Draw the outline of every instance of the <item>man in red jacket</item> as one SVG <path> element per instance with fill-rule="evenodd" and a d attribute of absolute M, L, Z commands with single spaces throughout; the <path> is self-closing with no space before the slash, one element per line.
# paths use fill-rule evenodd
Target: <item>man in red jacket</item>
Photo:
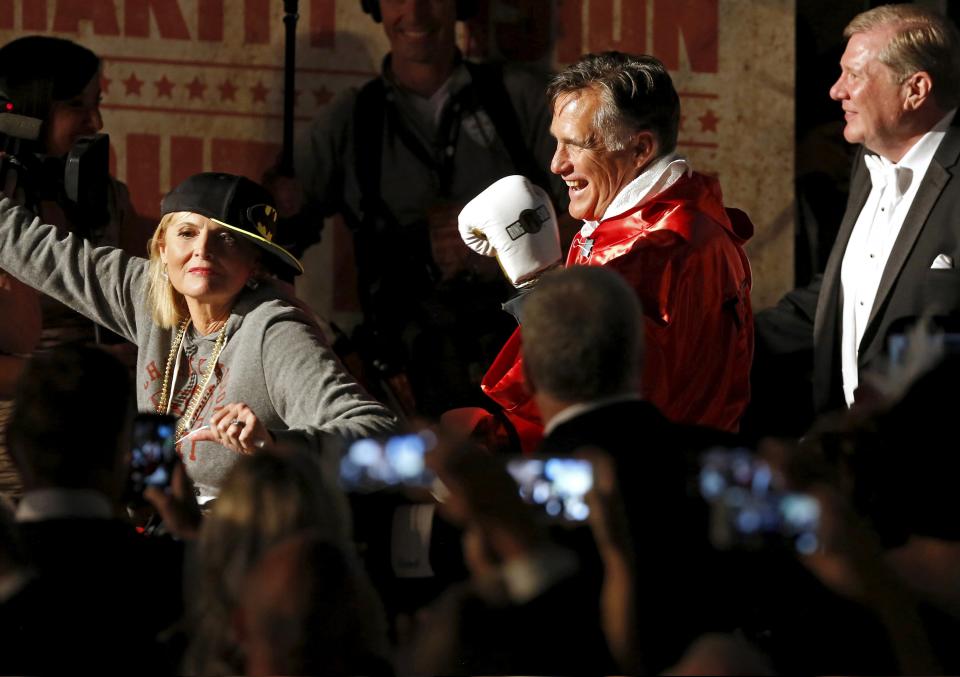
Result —
<path fill-rule="evenodd" d="M 571 216 L 584 221 L 570 248 L 566 265 L 603 265 L 622 273 L 640 298 L 644 311 L 646 358 L 641 385 L 642 395 L 673 421 L 735 431 L 749 398 L 749 377 L 753 348 L 753 322 L 750 301 L 751 272 L 742 244 L 752 235 L 753 227 L 744 213 L 724 208 L 717 179 L 691 171 L 690 162 L 676 152 L 680 112 L 679 98 L 664 65 L 653 57 L 609 52 L 588 55 L 553 78 L 547 90 L 553 113 L 551 132 L 558 142 L 550 170 L 563 178 L 568 186 Z M 525 449 L 531 448 L 542 434 L 541 418 L 523 377 L 519 328 L 502 350 L 482 381 L 485 392 L 499 404 L 516 426 Z M 471 234 L 496 240 L 490 223 Z M 472 231 L 461 215 L 461 233 Z"/>

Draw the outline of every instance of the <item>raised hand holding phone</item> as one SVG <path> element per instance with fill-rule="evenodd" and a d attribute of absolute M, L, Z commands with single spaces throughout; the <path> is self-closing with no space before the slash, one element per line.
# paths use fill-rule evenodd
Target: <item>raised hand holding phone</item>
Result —
<path fill-rule="evenodd" d="M 198 538 L 202 517 L 193 486 L 182 463 L 177 462 L 173 470 L 169 492 L 156 487 L 148 487 L 144 492 L 144 497 L 156 511 L 160 518 L 166 532 L 178 538 L 192 540 Z"/>
<path fill-rule="evenodd" d="M 710 536 L 714 545 L 721 549 L 741 548 L 754 549 L 763 548 L 784 542 L 801 554 L 811 554 L 820 547 L 819 533 L 820 505 L 817 499 L 810 494 L 786 491 L 782 480 L 767 461 L 757 457 L 747 449 L 717 449 L 709 450 L 702 458 L 699 480 L 701 494 L 710 506 L 711 514 Z"/>
<path fill-rule="evenodd" d="M 388 488 L 413 487 L 433 489 L 437 476 L 427 467 L 425 455 L 436 445 L 436 437 L 428 429 L 420 432 L 393 436 L 385 440 L 368 438 L 357 440 L 350 445 L 340 464 L 340 482 L 345 491 L 364 493 Z"/>
<path fill-rule="evenodd" d="M 506 467 L 509 473 L 518 484 L 519 494 L 524 501 L 541 507 L 550 520 L 574 522 L 584 522 L 589 516 L 590 510 L 585 497 L 593 486 L 593 465 L 587 458 L 561 457 L 528 457 L 516 456 L 507 460 Z"/>
<path fill-rule="evenodd" d="M 130 471 L 127 487 L 127 503 L 136 508 L 151 505 L 164 524 L 164 529 L 175 536 L 185 538 L 195 537 L 200 525 L 200 513 L 191 483 L 176 451 L 174 435 L 177 420 L 173 416 L 154 413 L 141 413 L 136 416 L 133 423 Z"/>
<path fill-rule="evenodd" d="M 143 491 L 148 487 L 155 487 L 163 491 L 170 486 L 174 466 L 178 460 L 175 448 L 174 435 L 176 420 L 173 416 L 153 413 L 141 413 L 136 416 L 133 423 L 131 452 L 127 491 L 128 499 L 133 502 L 142 502 Z"/>

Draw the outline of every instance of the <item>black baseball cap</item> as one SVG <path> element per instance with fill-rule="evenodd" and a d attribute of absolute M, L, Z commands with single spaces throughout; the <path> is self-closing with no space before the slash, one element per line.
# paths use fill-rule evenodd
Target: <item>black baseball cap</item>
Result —
<path fill-rule="evenodd" d="M 202 215 L 243 236 L 297 274 L 304 273 L 301 262 L 284 248 L 272 242 L 276 233 L 278 216 L 272 196 L 265 188 L 243 176 L 213 172 L 206 172 L 191 176 L 172 189 L 161 201 L 161 215 L 177 212 L 191 212 Z"/>

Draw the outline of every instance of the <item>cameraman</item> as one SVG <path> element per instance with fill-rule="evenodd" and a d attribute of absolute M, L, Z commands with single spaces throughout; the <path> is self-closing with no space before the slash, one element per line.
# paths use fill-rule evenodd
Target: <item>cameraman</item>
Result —
<path fill-rule="evenodd" d="M 473 63 L 463 58 L 455 41 L 457 22 L 469 19 L 479 9 L 476 0 L 445 0 L 409 2 L 366 0 L 359 4 L 383 29 L 390 46 L 379 76 L 359 87 L 342 91 L 311 124 L 308 134 L 293 148 L 297 181 L 270 179 L 281 213 L 304 210 L 284 236 L 296 255 L 319 240 L 324 217 L 340 214 L 352 233 L 362 320 L 351 339 L 364 364 L 365 383 L 384 397 L 394 396 L 406 413 L 436 417 L 453 407 L 489 405 L 480 388 L 480 377 L 517 324 L 500 306 L 511 291 L 493 258 L 475 257 L 459 240 L 457 215 L 466 203 L 494 181 L 510 174 L 522 174 L 549 189 L 559 207 L 566 204 L 566 188 L 558 178 L 545 175 L 553 149 L 541 78 L 518 67 Z"/>
<path fill-rule="evenodd" d="M 8 112 L 42 121 L 38 139 L 19 139 L 0 132 L 0 180 L 6 192 L 36 211 L 44 222 L 54 224 L 63 232 L 75 232 L 97 245 L 121 246 L 141 253 L 145 238 L 137 238 L 132 228 L 120 228 L 134 220 L 125 185 L 109 178 L 106 163 L 97 168 L 106 196 L 82 207 L 66 197 L 64 174 L 67 158 L 79 139 L 97 134 L 103 126 L 99 108 L 101 96 L 101 60 L 91 51 L 68 40 L 43 36 L 28 36 L 11 41 L 0 49 L 0 97 Z M 15 497 L 20 492 L 20 480 L 12 470 L 2 440 L 10 394 L 6 385 L 13 382 L 22 369 L 22 356 L 37 350 L 46 351 L 63 344 L 103 342 L 100 330 L 88 320 L 49 297 L 38 295 L 0 270 L 0 307 L 5 327 L 0 333 L 0 493 Z M 133 346 L 125 345 L 113 348 L 125 362 L 132 363 Z M 42 315 L 42 332 L 37 326 Z"/>
<path fill-rule="evenodd" d="M 41 219 L 65 230 L 83 235 L 96 244 L 129 245 L 141 254 L 141 243 L 132 242 L 132 233 L 124 233 L 120 226 L 132 216 L 126 187 L 117 181 L 107 180 L 106 204 L 79 205 L 67 198 L 64 183 L 64 169 L 68 155 L 82 138 L 96 135 L 104 127 L 99 108 L 101 97 L 101 61 L 92 51 L 68 40 L 43 36 L 27 36 L 8 43 L 0 49 L 0 90 L 15 114 L 42 121 L 38 139 L 22 140 L 16 150 L 10 152 L 9 137 L 3 137 L 5 153 L 16 155 L 15 162 L 4 161 L 4 188 L 10 179 L 6 174 L 14 168 L 16 193 L 26 206 L 37 212 Z"/>

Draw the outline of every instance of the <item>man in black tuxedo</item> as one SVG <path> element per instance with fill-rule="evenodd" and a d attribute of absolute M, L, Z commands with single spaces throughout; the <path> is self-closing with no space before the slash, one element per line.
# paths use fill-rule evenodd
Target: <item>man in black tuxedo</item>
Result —
<path fill-rule="evenodd" d="M 604 573 L 603 600 L 615 600 L 604 611 L 611 643 L 624 668 L 658 672 L 677 659 L 685 646 L 711 623 L 704 617 L 713 613 L 714 604 L 709 599 L 712 578 L 703 564 L 712 556 L 707 539 L 705 504 L 688 493 L 691 478 L 696 476 L 698 453 L 708 446 L 732 444 L 735 437 L 726 433 L 672 423 L 640 395 L 637 386 L 643 363 L 643 317 L 637 297 L 620 276 L 602 267 L 575 266 L 544 275 L 522 305 L 523 361 L 525 376 L 545 422 L 545 436 L 538 453 L 565 456 L 589 449 L 600 449 L 611 458 L 626 520 L 626 534 L 593 522 L 596 545 L 582 534 L 567 534 L 563 541 L 577 550 L 588 569 L 599 554 Z M 611 586 L 625 590 L 634 587 L 636 609 L 642 609 L 636 630 L 623 629 L 621 635 L 639 637 L 639 646 L 618 646 L 617 631 L 609 628 L 630 625 L 630 609 L 616 611 L 617 592 L 608 592 Z M 616 582 L 617 573 L 625 569 L 634 580 Z"/>
<path fill-rule="evenodd" d="M 708 539 L 708 512 L 696 486 L 701 451 L 713 446 L 735 446 L 737 439 L 729 434 L 670 422 L 651 404 L 643 400 L 636 386 L 642 365 L 642 316 L 636 296 L 621 277 L 602 267 L 575 266 L 544 275 L 522 305 L 523 359 L 526 377 L 547 426 L 540 453 L 562 456 L 598 448 L 607 455 L 594 453 L 596 498 L 592 503 L 593 540 L 569 537 L 562 542 L 575 548 L 587 568 L 598 553 L 602 568 L 602 614 L 608 641 L 624 672 L 659 673 L 677 660 L 688 644 L 704 632 L 738 629 L 768 654 L 775 665 L 800 667 L 801 671 L 830 672 L 852 670 L 851 664 L 834 659 L 841 651 L 832 637 L 840 637 L 842 646 L 870 646 L 877 636 L 877 625 L 856 606 L 838 600 L 801 567 L 789 551 L 718 552 Z M 855 665 L 867 670 L 887 670 L 882 659 Z"/>
<path fill-rule="evenodd" d="M 10 452 L 23 479 L 25 493 L 15 512 L 16 530 L 26 563 L 36 576 L 20 595 L 0 604 L 0 627 L 13 630 L 4 636 L 5 651 L 0 652 L 0 672 L 40 673 L 79 670 L 84 664 L 102 671 L 173 672 L 175 667 L 156 640 L 157 635 L 182 615 L 182 545 L 169 539 L 142 535 L 123 517 L 122 503 L 128 465 L 132 396 L 129 372 L 116 358 L 94 347 L 63 347 L 33 358 L 19 381 L 7 433 Z"/>
<path fill-rule="evenodd" d="M 814 331 L 814 403 L 818 412 L 852 404 L 866 372 L 877 366 L 884 353 L 888 336 L 923 316 L 954 320 L 960 313 L 960 178 L 956 177 L 960 155 L 960 121 L 954 118 L 960 95 L 960 37 L 955 26 L 942 15 L 913 3 L 877 7 L 855 17 L 843 32 L 849 41 L 840 62 L 842 72 L 829 94 L 842 105 L 845 115 L 844 139 L 862 146 L 854 162 L 848 206 L 824 274 L 817 307 Z"/>
<path fill-rule="evenodd" d="M 632 489 L 650 491 L 664 501 L 686 496 L 687 478 L 696 473 L 699 452 L 710 446 L 734 446 L 737 437 L 707 428 L 674 424 L 643 398 L 637 387 L 643 363 L 643 331 L 640 304 L 622 279 L 603 270 L 586 267 L 573 267 L 551 274 L 531 293 L 523 306 L 524 371 L 545 422 L 545 437 L 538 453 L 554 455 L 572 454 L 585 447 L 599 448 L 611 455 L 621 475 L 628 470 Z"/>

